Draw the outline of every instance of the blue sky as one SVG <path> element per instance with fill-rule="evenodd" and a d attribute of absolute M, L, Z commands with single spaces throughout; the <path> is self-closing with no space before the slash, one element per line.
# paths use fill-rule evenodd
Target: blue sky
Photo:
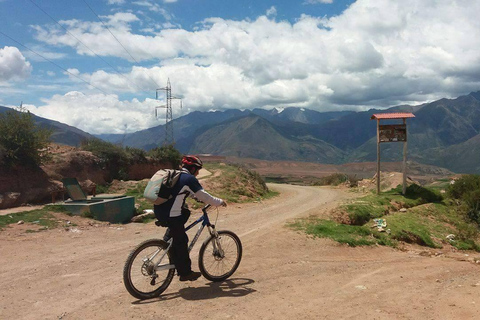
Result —
<path fill-rule="evenodd" d="M 173 94 L 183 99 L 183 110 L 174 104 L 174 117 L 193 111 L 298 106 L 320 111 L 343 110 L 361 110 L 405 104 L 416 104 L 480 90 L 480 22 L 476 16 L 480 9 L 480 2 L 463 0 L 403 0 L 357 0 L 254 1 L 188 0 L 95 0 L 0 0 L 0 105 L 14 107 L 22 103 L 35 114 L 69 124 L 91 133 L 119 133 L 136 131 L 163 123 L 165 119 L 153 117 L 155 107 L 165 102 L 155 100 L 155 89 L 166 85 L 167 79 L 171 80 Z"/>

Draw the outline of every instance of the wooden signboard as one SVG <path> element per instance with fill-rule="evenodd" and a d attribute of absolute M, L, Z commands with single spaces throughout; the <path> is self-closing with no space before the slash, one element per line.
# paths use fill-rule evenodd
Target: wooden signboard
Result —
<path fill-rule="evenodd" d="M 406 124 L 396 124 L 392 125 L 379 125 L 379 141 L 380 143 L 385 142 L 406 142 L 407 140 Z"/>
<path fill-rule="evenodd" d="M 375 114 L 371 116 L 370 120 L 377 120 L 377 175 L 376 173 L 377 181 L 377 194 L 380 194 L 380 144 L 387 142 L 403 142 L 403 188 L 402 193 L 406 195 L 406 173 L 407 165 L 406 161 L 407 157 L 407 136 L 406 119 L 415 117 L 414 113 L 398 112 L 396 113 L 387 113 Z M 380 120 L 386 120 L 391 121 L 391 120 L 401 119 L 403 123 L 402 124 L 380 125 Z"/>

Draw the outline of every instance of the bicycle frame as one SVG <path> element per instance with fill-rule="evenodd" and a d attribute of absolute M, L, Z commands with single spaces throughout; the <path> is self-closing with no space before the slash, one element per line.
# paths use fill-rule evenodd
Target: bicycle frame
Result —
<path fill-rule="evenodd" d="M 217 234 L 214 225 L 210 223 L 210 221 L 206 210 L 211 206 L 207 205 L 202 209 L 203 215 L 199 217 L 196 221 L 193 222 L 185 228 L 185 232 L 191 229 L 198 224 L 201 223 L 198 230 L 189 245 L 188 249 L 189 253 L 198 240 L 205 227 L 207 227 L 211 235 L 214 236 Z M 171 264 L 167 265 L 160 265 L 160 264 L 172 245 L 174 239 L 169 239 L 168 244 L 169 244 L 167 248 L 160 259 L 155 269 L 156 271 L 175 268 L 175 265 Z M 150 258 L 150 260 L 154 258 L 158 252 Z M 214 244 L 215 248 L 216 246 L 215 242 Z"/>
<path fill-rule="evenodd" d="M 188 248 L 189 252 L 190 252 L 193 247 L 196 243 L 206 225 L 207 229 L 208 228 L 209 232 L 211 235 L 215 235 L 216 231 L 215 230 L 215 226 L 211 224 L 208 215 L 206 211 L 210 206 L 209 204 L 202 209 L 203 215 L 193 222 L 188 226 L 185 228 L 185 232 L 191 229 L 196 225 L 200 223 L 202 223 L 201 224 L 197 232 L 191 242 Z"/>

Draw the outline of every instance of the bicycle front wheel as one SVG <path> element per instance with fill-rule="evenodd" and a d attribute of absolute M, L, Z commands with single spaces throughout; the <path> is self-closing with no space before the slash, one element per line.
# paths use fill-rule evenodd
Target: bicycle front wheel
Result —
<path fill-rule="evenodd" d="M 124 284 L 128 292 L 134 297 L 142 300 L 156 297 L 166 290 L 173 278 L 175 273 L 175 269 L 170 259 L 170 253 L 165 251 L 169 245 L 165 241 L 157 239 L 151 239 L 143 242 L 129 254 L 124 267 L 123 276 Z"/>
<path fill-rule="evenodd" d="M 240 240 L 237 235 L 230 231 L 218 231 L 218 236 L 212 236 L 203 243 L 199 252 L 199 269 L 203 276 L 207 279 L 214 282 L 223 281 L 232 275 L 238 267 L 240 263 L 242 255 L 242 245 Z"/>

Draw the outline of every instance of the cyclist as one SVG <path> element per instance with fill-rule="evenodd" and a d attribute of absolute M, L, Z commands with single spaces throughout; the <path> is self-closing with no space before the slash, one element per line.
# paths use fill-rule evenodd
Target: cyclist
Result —
<path fill-rule="evenodd" d="M 190 196 L 200 201 L 213 206 L 227 206 L 227 203 L 222 199 L 214 197 L 203 189 L 196 177 L 203 166 L 202 162 L 197 156 L 187 155 L 182 158 L 182 173 L 172 191 L 172 198 L 163 204 L 154 206 L 154 213 L 160 225 L 168 228 L 164 236 L 164 240 L 167 241 L 173 237 L 173 241 L 171 251 L 171 255 L 181 281 L 196 281 L 201 275 L 201 273 L 192 271 L 188 248 L 188 237 L 185 230 L 185 224 L 189 218 L 191 213 L 186 202 L 186 198 Z"/>

